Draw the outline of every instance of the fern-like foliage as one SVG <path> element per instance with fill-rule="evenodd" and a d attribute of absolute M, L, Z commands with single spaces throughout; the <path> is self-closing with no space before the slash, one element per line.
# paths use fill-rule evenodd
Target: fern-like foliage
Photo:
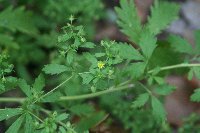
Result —
<path fill-rule="evenodd" d="M 24 10 L 24 7 L 20 7 L 15 9 L 12 8 L 14 7 L 8 7 L 8 8 L 1 12 L 0 15 L 0 27 L 3 27 L 8 29 L 14 32 L 18 31 L 23 32 L 29 34 L 35 34 L 37 33 L 37 29 L 33 21 L 32 17 L 35 17 L 29 12 Z"/>

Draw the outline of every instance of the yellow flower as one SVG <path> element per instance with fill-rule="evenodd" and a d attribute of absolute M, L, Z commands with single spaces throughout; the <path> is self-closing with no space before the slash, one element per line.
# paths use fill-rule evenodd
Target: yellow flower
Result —
<path fill-rule="evenodd" d="M 97 66 L 98 66 L 99 69 L 101 69 L 105 67 L 105 63 L 101 61 L 99 61 Z"/>

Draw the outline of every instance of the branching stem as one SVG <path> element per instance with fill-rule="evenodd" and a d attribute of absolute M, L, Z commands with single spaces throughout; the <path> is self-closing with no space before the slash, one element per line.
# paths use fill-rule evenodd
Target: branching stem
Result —
<path fill-rule="evenodd" d="M 44 121 L 38 117 L 38 116 L 33 113 L 29 111 L 27 112 L 30 114 L 38 120 L 43 123 L 44 123 Z"/>
<path fill-rule="evenodd" d="M 134 86 L 133 84 L 126 85 L 124 85 L 130 81 L 125 81 L 125 82 L 120 84 L 120 86 L 116 87 L 117 88 L 112 87 L 108 89 L 101 91 L 89 94 L 78 95 L 74 96 L 64 96 L 60 97 L 58 101 L 62 101 L 75 100 L 86 99 L 96 97 L 101 95 L 110 93 L 112 92 L 124 90 L 130 88 Z M 163 67 L 161 67 L 160 70 L 161 71 L 173 69 L 179 68 L 192 67 L 200 67 L 200 63 L 192 64 L 183 63 L 181 64 L 174 65 Z M 16 98 L 11 97 L 13 98 L 5 97 L 0 97 L 0 102 L 14 102 L 23 103 L 25 100 L 25 98 L 20 98 L 14 97 Z M 47 93 L 40 98 L 41 99 L 52 93 L 52 92 L 56 90 L 72 78 L 74 76 L 72 76 L 70 77 Z M 149 71 L 146 73 L 150 74 L 154 72 L 155 70 L 153 69 Z M 37 102 L 36 100 L 34 103 Z"/>
<path fill-rule="evenodd" d="M 54 88 L 50 91 L 43 95 L 39 98 L 33 102 L 33 104 L 37 102 L 38 100 L 42 99 L 47 96 L 51 94 L 53 92 L 59 88 L 67 82 L 73 77 L 73 75 L 71 76 L 64 81 L 60 84 Z"/>

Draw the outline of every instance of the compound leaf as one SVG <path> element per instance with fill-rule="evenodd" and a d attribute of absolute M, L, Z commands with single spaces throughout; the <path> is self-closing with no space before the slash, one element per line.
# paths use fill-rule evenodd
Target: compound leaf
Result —
<path fill-rule="evenodd" d="M 116 11 L 119 18 L 118 22 L 117 22 L 120 27 L 122 28 L 122 32 L 127 35 L 130 39 L 132 41 L 136 43 L 138 43 L 139 42 L 140 34 L 142 30 L 142 28 L 140 20 L 138 16 L 138 14 L 134 3 L 133 0 L 129 0 L 131 1 L 129 3 L 128 0 L 121 0 L 120 2 L 121 8 L 115 8 Z"/>

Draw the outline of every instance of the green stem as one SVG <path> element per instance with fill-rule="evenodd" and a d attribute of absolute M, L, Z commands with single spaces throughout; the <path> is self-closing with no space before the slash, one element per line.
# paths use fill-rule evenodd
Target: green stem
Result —
<path fill-rule="evenodd" d="M 112 88 L 98 92 L 89 94 L 78 95 L 76 96 L 63 96 L 59 98 L 59 101 L 69 100 L 73 100 L 84 99 L 91 98 L 105 94 L 110 93 L 116 91 L 124 90 L 130 88 L 130 85 L 129 87 L 127 86 L 121 86 L 117 88 L 110 87 Z M 173 69 L 177 68 L 192 67 L 200 67 L 200 64 L 196 63 L 197 64 L 190 64 L 182 63 L 184 64 L 170 65 L 172 66 L 161 67 L 160 70 L 161 71 Z M 25 100 L 25 98 L 12 98 L 4 97 L 0 97 L 0 102 L 14 102 L 23 103 Z M 43 98 L 51 93 L 57 89 L 65 83 L 72 78 L 72 76 L 66 80 L 50 91 L 41 97 Z M 151 70 L 146 73 L 148 73 L 150 74 L 154 72 L 154 69 Z M 120 84 L 123 85 L 124 85 L 124 83 Z M 126 81 L 127 83 L 130 81 Z M 37 102 L 36 100 L 35 102 Z"/>
<path fill-rule="evenodd" d="M 72 96 L 63 96 L 58 99 L 58 101 L 66 101 L 75 100 L 86 99 L 95 97 L 105 94 L 113 92 L 118 91 L 124 90 L 130 88 L 134 86 L 133 84 L 131 84 L 124 86 L 120 86 L 116 88 L 112 87 L 108 89 L 94 93 L 80 95 Z M 1 96 L 0 101 L 4 100 L 2 101 L 7 102 L 18 102 L 23 103 L 25 100 L 25 98 L 6 98 L 2 97 Z"/>
<path fill-rule="evenodd" d="M 37 119 L 41 122 L 44 123 L 44 121 L 38 117 L 38 116 L 31 112 L 29 110 L 28 113 L 35 117 Z"/>
<path fill-rule="evenodd" d="M 105 94 L 113 92 L 118 91 L 124 90 L 130 88 L 134 86 L 133 84 L 129 84 L 131 85 L 123 86 L 115 88 L 112 87 L 106 90 L 100 91 L 95 93 L 87 94 L 72 96 L 63 96 L 59 98 L 59 101 L 64 101 L 75 100 L 86 99 L 95 97 Z"/>
<path fill-rule="evenodd" d="M 152 94 L 152 93 L 145 85 L 140 82 L 137 82 L 140 86 L 144 88 L 151 96 Z"/>
<path fill-rule="evenodd" d="M 41 98 L 43 98 L 50 94 L 54 91 L 61 87 L 63 85 L 70 80 L 73 76 L 74 75 L 71 76 L 63 82 L 57 86 L 47 93 L 42 96 Z"/>
<path fill-rule="evenodd" d="M 71 76 L 64 81 L 60 84 L 54 88 L 50 91 L 43 95 L 39 98 L 33 102 L 33 104 L 37 102 L 38 100 L 43 98 L 50 94 L 59 88 L 67 82 L 73 77 L 73 75 Z"/>
<path fill-rule="evenodd" d="M 52 112 L 46 109 L 41 108 L 43 109 L 40 110 L 49 116 L 51 113 Z M 57 122 L 64 127 L 66 127 L 66 125 L 60 121 Z"/>
<path fill-rule="evenodd" d="M 25 100 L 25 98 L 21 98 L 19 97 L 20 98 L 16 97 L 0 97 L 0 102 L 14 102 L 23 103 Z"/>
<path fill-rule="evenodd" d="M 200 67 L 200 64 L 199 63 L 193 64 L 188 64 L 184 63 L 186 64 L 182 63 L 184 64 L 170 65 L 172 66 L 161 67 L 160 70 L 161 71 L 173 69 L 178 68 L 192 67 Z M 149 74 L 154 72 L 154 70 L 151 70 L 147 72 L 149 73 Z"/>

